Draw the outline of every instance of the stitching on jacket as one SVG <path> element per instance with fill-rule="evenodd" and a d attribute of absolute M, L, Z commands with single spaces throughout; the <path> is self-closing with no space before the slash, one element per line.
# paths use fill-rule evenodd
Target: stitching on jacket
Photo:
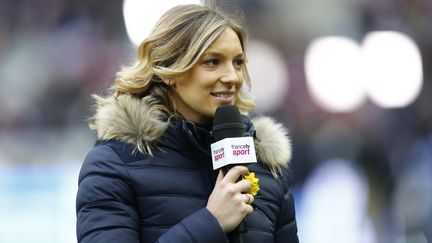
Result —
<path fill-rule="evenodd" d="M 136 198 L 137 194 L 136 193 L 133 189 L 133 185 L 130 173 L 129 174 L 129 169 L 124 165 L 126 165 L 117 152 L 110 143 L 107 143 L 106 146 L 108 146 L 115 154 L 119 160 L 120 160 L 127 177 L 126 179 L 126 183 L 132 193 L 133 193 L 134 197 L 131 198 Z M 137 214 L 139 215 L 140 213 L 138 209 L 137 208 L 138 206 L 136 200 L 133 200 L 132 203 L 136 204 L 134 205 L 130 205 L 137 209 Z"/>
<path fill-rule="evenodd" d="M 116 203 L 122 203 L 126 205 L 135 207 L 135 205 L 127 203 L 128 202 L 123 202 L 123 201 L 121 202 L 117 200 L 97 200 L 99 201 L 95 201 L 87 203 L 82 207 L 81 206 L 80 210 L 84 208 L 96 206 L 95 205 L 101 204 L 105 205 L 109 203 L 115 202 Z"/>
<path fill-rule="evenodd" d="M 174 226 L 176 226 L 172 224 L 168 225 L 159 225 L 151 224 L 147 224 L 141 221 L 140 220 L 140 225 L 143 226 L 139 229 L 142 230 L 147 230 L 149 228 L 165 229 L 168 230 Z M 145 229 L 141 228 L 143 227 L 147 228 Z"/>
<path fill-rule="evenodd" d="M 84 177 L 79 181 L 79 185 L 84 181 L 91 178 L 100 176 L 101 177 L 107 177 L 113 179 L 117 179 L 123 181 L 121 177 L 117 175 L 112 174 L 112 175 L 102 173 L 98 172 L 91 172 L 93 173 L 89 173 L 84 176 L 86 177 Z"/>
<path fill-rule="evenodd" d="M 174 193 L 170 194 L 157 194 L 143 195 L 137 196 L 137 198 L 162 197 L 176 197 L 187 198 L 191 198 L 199 200 L 207 201 L 207 197 L 205 196 L 190 195 L 184 194 L 179 194 Z"/>
<path fill-rule="evenodd" d="M 180 171 L 196 171 L 200 170 L 200 167 L 188 167 L 190 168 L 184 167 L 172 167 L 168 166 L 152 165 L 136 165 L 124 164 L 124 167 L 136 169 L 141 169 L 150 168 L 167 170 Z M 143 161 L 145 160 L 137 160 L 133 162 Z"/>
<path fill-rule="evenodd" d="M 182 227 L 186 234 L 189 238 L 190 239 L 194 242 L 196 243 L 197 242 L 187 228 L 181 223 L 178 224 Z"/>
<path fill-rule="evenodd" d="M 258 195 L 255 199 L 256 202 L 261 201 L 263 201 L 269 203 L 278 207 L 279 209 L 280 207 L 277 201 L 267 199 L 260 196 L 259 198 Z"/>
<path fill-rule="evenodd" d="M 295 220 L 293 221 L 290 222 L 290 223 L 283 225 L 280 227 L 279 228 L 276 233 L 279 234 L 279 232 L 280 232 L 285 229 L 289 229 L 293 227 L 296 228 L 295 225 L 296 224 Z M 290 230 L 293 231 L 293 229 Z"/>
<path fill-rule="evenodd" d="M 267 229 L 261 228 L 249 228 L 249 226 L 247 230 L 249 231 L 260 232 L 261 232 L 273 235 L 275 233 L 272 231 Z"/>
<path fill-rule="evenodd" d="M 129 171 L 126 167 L 124 162 L 121 158 L 120 156 L 115 149 L 114 149 L 112 144 L 108 143 L 104 144 L 104 145 L 109 147 L 114 153 L 117 157 L 121 163 L 122 166 L 126 173 L 127 177 L 126 180 L 127 178 L 127 183 L 130 188 L 131 186 L 131 191 L 133 191 L 131 185 L 132 185 L 131 181 L 131 177 L 129 173 Z"/>
<path fill-rule="evenodd" d="M 277 220 L 277 216 L 273 217 L 271 216 L 272 214 L 267 211 L 269 210 L 265 210 L 254 202 L 253 205 L 263 213 L 270 221 L 275 223 L 276 226 L 276 222 L 273 221 Z"/>
<path fill-rule="evenodd" d="M 93 233 L 93 232 L 104 231 L 112 229 L 127 229 L 135 231 L 138 235 L 140 233 L 135 229 L 130 227 L 119 225 L 121 226 L 112 226 L 96 228 L 92 230 L 87 231 L 84 235 L 83 235 L 77 240 L 81 241 L 86 237 Z"/>

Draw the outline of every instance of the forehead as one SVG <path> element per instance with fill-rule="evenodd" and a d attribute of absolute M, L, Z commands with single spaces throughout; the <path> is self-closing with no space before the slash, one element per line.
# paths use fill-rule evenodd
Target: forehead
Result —
<path fill-rule="evenodd" d="M 208 48 L 205 52 L 204 54 L 208 54 L 212 52 L 225 53 L 229 53 L 235 55 L 242 54 L 243 52 L 242 46 L 239 38 L 237 34 L 233 29 L 229 28 L 227 28 L 222 32 Z"/>

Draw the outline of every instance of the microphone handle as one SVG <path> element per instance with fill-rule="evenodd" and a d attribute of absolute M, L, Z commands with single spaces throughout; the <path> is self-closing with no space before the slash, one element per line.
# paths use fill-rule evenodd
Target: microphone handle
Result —
<path fill-rule="evenodd" d="M 234 230 L 229 233 L 228 232 L 228 236 L 229 242 L 234 243 L 243 243 L 245 242 L 244 235 L 247 231 L 247 218 L 246 218 L 241 221 L 241 222 Z"/>
<path fill-rule="evenodd" d="M 230 234 L 232 239 L 229 241 L 232 243 L 244 243 L 244 235 L 247 231 L 247 215 L 240 223 Z M 234 163 L 233 165 L 229 165 L 225 166 L 222 168 L 224 175 L 233 167 L 236 165 Z M 240 178 L 238 178 L 237 182 L 241 180 L 242 180 L 241 176 Z"/>

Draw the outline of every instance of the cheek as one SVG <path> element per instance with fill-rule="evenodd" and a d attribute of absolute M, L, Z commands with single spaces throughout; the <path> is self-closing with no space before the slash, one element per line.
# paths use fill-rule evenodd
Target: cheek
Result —
<path fill-rule="evenodd" d="M 241 77 L 240 76 L 239 81 L 236 85 L 236 90 L 238 93 L 243 86 L 244 82 L 243 77 Z"/>
<path fill-rule="evenodd" d="M 193 85 L 195 86 L 189 86 L 179 87 L 177 88 L 177 92 L 182 100 L 187 106 L 196 108 L 198 107 L 205 106 L 209 104 L 210 96 L 208 95 L 208 91 L 204 87 L 197 85 Z"/>

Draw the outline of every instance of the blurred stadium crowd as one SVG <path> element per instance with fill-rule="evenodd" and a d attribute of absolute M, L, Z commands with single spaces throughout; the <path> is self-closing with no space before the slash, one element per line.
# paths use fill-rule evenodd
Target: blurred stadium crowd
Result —
<path fill-rule="evenodd" d="M 243 9 L 251 38 L 267 42 L 282 54 L 290 75 L 290 85 L 281 105 L 265 112 L 288 126 L 293 142 L 294 155 L 292 164 L 293 182 L 297 203 L 300 241 L 305 242 L 377 242 L 382 243 L 427 242 L 432 240 L 432 71 L 432 0 L 329 0 L 285 1 L 235 0 L 228 3 Z M 5 171 L 59 165 L 79 167 L 86 153 L 95 141 L 95 136 L 87 128 L 87 120 L 92 114 L 91 93 L 101 93 L 111 84 L 117 70 L 134 56 L 134 47 L 129 41 L 124 24 L 122 8 L 124 1 L 44 0 L 0 0 L 0 170 Z M 305 82 L 304 53 L 308 43 L 315 37 L 330 35 L 341 35 L 356 39 L 373 30 L 397 30 L 408 34 L 420 48 L 423 64 L 423 88 L 417 99 L 407 107 L 395 109 L 383 109 L 368 101 L 353 112 L 331 113 L 320 108 L 310 96 Z M 0 206 L 10 206 L 12 201 L 8 201 L 10 181 L 0 180 Z M 333 228 L 322 224 L 339 225 L 331 220 L 352 223 L 353 231 L 346 231 L 349 223 Z M 350 208 L 358 202 L 365 214 L 346 216 L 358 209 Z M 0 226 L 7 226 L 10 219 L 0 216 Z M 7 229 L 1 229 L 0 242 L 6 240 Z M 324 237 L 329 234 L 340 235 L 338 239 Z M 341 237 L 348 232 L 352 233 L 347 238 Z M 320 214 L 320 209 L 329 212 Z M 4 207 L 0 212 L 8 211 Z"/>

